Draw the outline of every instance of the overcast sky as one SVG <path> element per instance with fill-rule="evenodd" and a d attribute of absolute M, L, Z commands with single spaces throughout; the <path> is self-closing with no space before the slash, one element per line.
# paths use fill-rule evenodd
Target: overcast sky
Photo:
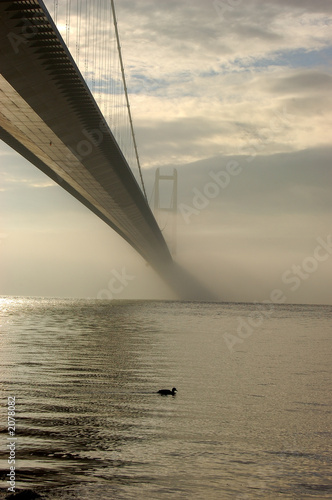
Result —
<path fill-rule="evenodd" d="M 148 194 L 152 196 L 155 168 L 160 166 L 165 173 L 177 168 L 179 180 L 178 248 L 177 259 L 213 289 L 224 301 L 255 301 L 270 300 L 273 289 L 279 289 L 285 302 L 332 304 L 331 278 L 332 274 L 331 132 L 332 126 L 331 83 L 332 42 L 331 37 L 332 3 L 328 0 L 219 0 L 117 0 L 116 7 L 123 54 L 135 128 Z M 171 297 L 170 293 L 139 256 L 106 225 L 21 157 L 1 142 L 1 273 L 0 294 L 22 295 L 131 298 L 140 297 Z M 166 235 L 171 223 L 163 219 L 162 225 Z M 115 292 L 108 286 L 120 277 Z"/>

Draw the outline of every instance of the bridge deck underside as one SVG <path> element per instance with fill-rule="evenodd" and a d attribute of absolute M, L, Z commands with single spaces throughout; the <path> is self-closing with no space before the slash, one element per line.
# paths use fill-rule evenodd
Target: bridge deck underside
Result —
<path fill-rule="evenodd" d="M 84 80 L 42 3 L 37 0 L 0 1 L 0 106 L 0 137 L 94 212 L 131 244 L 155 269 L 172 261 L 168 248 L 150 209 L 126 161 Z"/>

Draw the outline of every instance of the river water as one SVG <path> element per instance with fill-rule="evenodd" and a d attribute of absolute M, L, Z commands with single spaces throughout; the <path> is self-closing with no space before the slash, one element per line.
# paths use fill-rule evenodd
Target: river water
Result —
<path fill-rule="evenodd" d="M 1 354 L 1 485 L 0 498 L 5 498 L 9 484 L 8 446 L 7 398 L 15 398 L 15 491 L 29 489 L 47 499 L 208 499 L 281 499 L 332 498 L 331 461 L 331 405 L 330 388 L 331 374 L 332 306 L 276 305 L 271 309 L 255 304 L 229 304 L 152 301 L 109 301 L 14 298 L 1 298 Z M 157 395 L 157 389 L 174 387 L 178 389 L 176 397 Z"/>

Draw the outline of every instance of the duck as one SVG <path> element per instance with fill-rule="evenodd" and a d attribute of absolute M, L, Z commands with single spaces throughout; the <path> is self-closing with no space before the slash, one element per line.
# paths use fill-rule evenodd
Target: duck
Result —
<path fill-rule="evenodd" d="M 174 387 L 173 386 L 172 390 L 164 389 L 159 390 L 158 393 L 161 395 L 170 395 L 175 396 L 175 395 L 177 391 L 178 390 Z"/>

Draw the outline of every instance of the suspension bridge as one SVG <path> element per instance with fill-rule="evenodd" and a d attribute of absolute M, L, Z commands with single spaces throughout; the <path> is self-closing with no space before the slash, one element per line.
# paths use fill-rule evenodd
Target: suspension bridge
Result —
<path fill-rule="evenodd" d="M 0 138 L 86 206 L 126 240 L 183 298 L 193 298 L 193 289 L 198 296 L 202 295 L 202 287 L 175 264 L 164 238 L 147 201 L 138 155 L 125 80 L 114 6 L 109 0 L 66 0 L 62 1 L 20 0 L 0 1 Z"/>

